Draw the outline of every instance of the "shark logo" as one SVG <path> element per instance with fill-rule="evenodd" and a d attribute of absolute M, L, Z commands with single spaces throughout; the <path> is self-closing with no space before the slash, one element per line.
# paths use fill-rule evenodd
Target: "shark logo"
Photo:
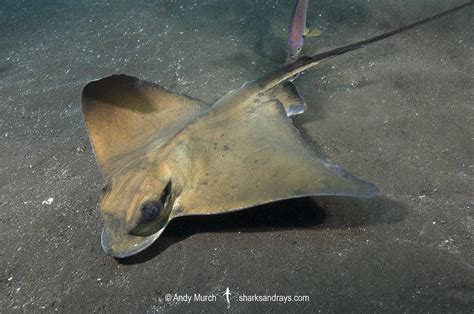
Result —
<path fill-rule="evenodd" d="M 227 302 L 227 308 L 229 309 L 231 305 L 230 302 L 230 301 L 238 296 L 238 293 L 230 290 L 228 286 L 224 292 L 217 295 L 219 296 Z"/>

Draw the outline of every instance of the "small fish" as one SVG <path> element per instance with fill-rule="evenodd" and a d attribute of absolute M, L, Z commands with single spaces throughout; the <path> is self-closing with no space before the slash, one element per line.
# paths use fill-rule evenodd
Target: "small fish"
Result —
<path fill-rule="evenodd" d="M 309 0 L 295 0 L 293 3 L 293 7 L 288 30 L 287 51 L 287 61 L 295 61 L 301 54 L 303 48 L 304 42 L 304 36 L 308 33 L 308 29 L 306 27 L 307 7 L 308 9 Z"/>
<path fill-rule="evenodd" d="M 426 19 L 378 36 L 309 57 L 304 57 L 238 89 L 227 94 L 213 104 L 175 93 L 156 84 L 125 75 L 114 75 L 90 82 L 83 88 L 81 102 L 86 126 L 99 167 L 108 184 L 103 192 L 99 208 L 105 223 L 101 238 L 101 243 L 105 253 L 121 259 L 136 254 L 151 245 L 162 233 L 171 220 L 183 216 L 227 213 L 279 200 L 309 196 L 326 195 L 361 197 L 376 197 L 380 191 L 375 185 L 361 180 L 314 152 L 302 138 L 289 117 L 305 112 L 306 104 L 289 78 L 323 61 L 408 30 L 473 4 L 473 1 Z"/>

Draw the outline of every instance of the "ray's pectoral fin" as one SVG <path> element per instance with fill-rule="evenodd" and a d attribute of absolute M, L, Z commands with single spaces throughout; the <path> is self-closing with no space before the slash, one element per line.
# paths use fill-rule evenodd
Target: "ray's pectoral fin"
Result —
<path fill-rule="evenodd" d="M 99 165 L 104 176 L 108 178 L 139 152 L 141 148 L 165 138 L 187 123 L 202 111 L 210 106 L 196 99 L 174 93 L 163 88 L 156 84 L 141 80 L 135 77 L 124 75 L 114 75 L 88 83 L 82 90 L 81 99 L 82 109 L 91 142 Z"/>
<path fill-rule="evenodd" d="M 375 185 L 361 180 L 345 171 L 340 167 L 316 155 L 304 141 L 290 119 L 286 115 L 283 107 L 279 101 L 275 100 L 256 105 L 246 112 L 232 112 L 232 120 L 220 115 L 213 122 L 214 127 L 211 131 L 201 130 L 199 138 L 209 138 L 212 142 L 211 147 L 203 147 L 202 141 L 197 138 L 190 139 L 190 157 L 200 161 L 193 175 L 194 179 L 183 192 L 179 202 L 179 210 L 173 216 L 223 213 L 284 199 L 322 195 L 331 195 L 361 197 L 375 197 L 380 192 Z"/>
<path fill-rule="evenodd" d="M 288 117 L 293 116 L 304 113 L 307 107 L 305 100 L 300 94 L 296 86 L 290 81 L 286 81 L 285 83 L 279 84 L 265 93 L 263 97 L 260 98 L 261 103 L 265 102 L 275 100 L 279 101 L 283 106 L 285 110 Z"/>

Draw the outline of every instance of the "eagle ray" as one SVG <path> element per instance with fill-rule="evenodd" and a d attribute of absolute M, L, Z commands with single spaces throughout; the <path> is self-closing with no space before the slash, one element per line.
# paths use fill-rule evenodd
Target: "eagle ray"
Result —
<path fill-rule="evenodd" d="M 196 99 L 170 91 L 156 84 L 125 75 L 114 75 L 90 82 L 82 89 L 81 102 L 86 126 L 99 167 L 108 184 L 103 192 L 99 207 L 105 223 L 101 239 L 102 247 L 107 254 L 120 258 L 134 255 L 152 244 L 161 234 L 171 219 L 182 216 L 225 213 L 279 200 L 308 196 L 329 195 L 360 197 L 375 197 L 380 193 L 376 186 L 355 177 L 337 165 L 316 154 L 302 138 L 292 123 L 291 116 L 305 112 L 306 104 L 289 78 L 326 60 L 406 31 L 472 5 L 472 1 L 393 31 L 309 57 L 303 57 L 265 76 L 228 93 L 212 105 Z"/>

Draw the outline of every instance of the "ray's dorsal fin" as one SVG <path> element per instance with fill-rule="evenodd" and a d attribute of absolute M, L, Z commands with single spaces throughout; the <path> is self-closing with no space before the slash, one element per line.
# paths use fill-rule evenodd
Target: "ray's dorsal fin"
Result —
<path fill-rule="evenodd" d="M 263 97 L 260 98 L 260 101 L 263 102 L 274 100 L 280 101 L 285 109 L 288 117 L 297 115 L 301 114 L 305 111 L 307 107 L 306 103 L 304 99 L 300 94 L 297 88 L 293 83 L 289 81 L 285 81 L 284 83 L 280 84 L 265 92 Z"/>
<path fill-rule="evenodd" d="M 164 139 L 168 136 L 172 135 L 201 113 L 210 107 L 202 101 L 171 92 L 155 84 L 127 75 L 113 75 L 99 80 L 90 82 L 83 88 L 81 98 L 82 109 L 90 139 L 100 168 L 103 174 L 107 178 L 111 176 L 129 161 L 128 155 L 151 143 Z"/>

